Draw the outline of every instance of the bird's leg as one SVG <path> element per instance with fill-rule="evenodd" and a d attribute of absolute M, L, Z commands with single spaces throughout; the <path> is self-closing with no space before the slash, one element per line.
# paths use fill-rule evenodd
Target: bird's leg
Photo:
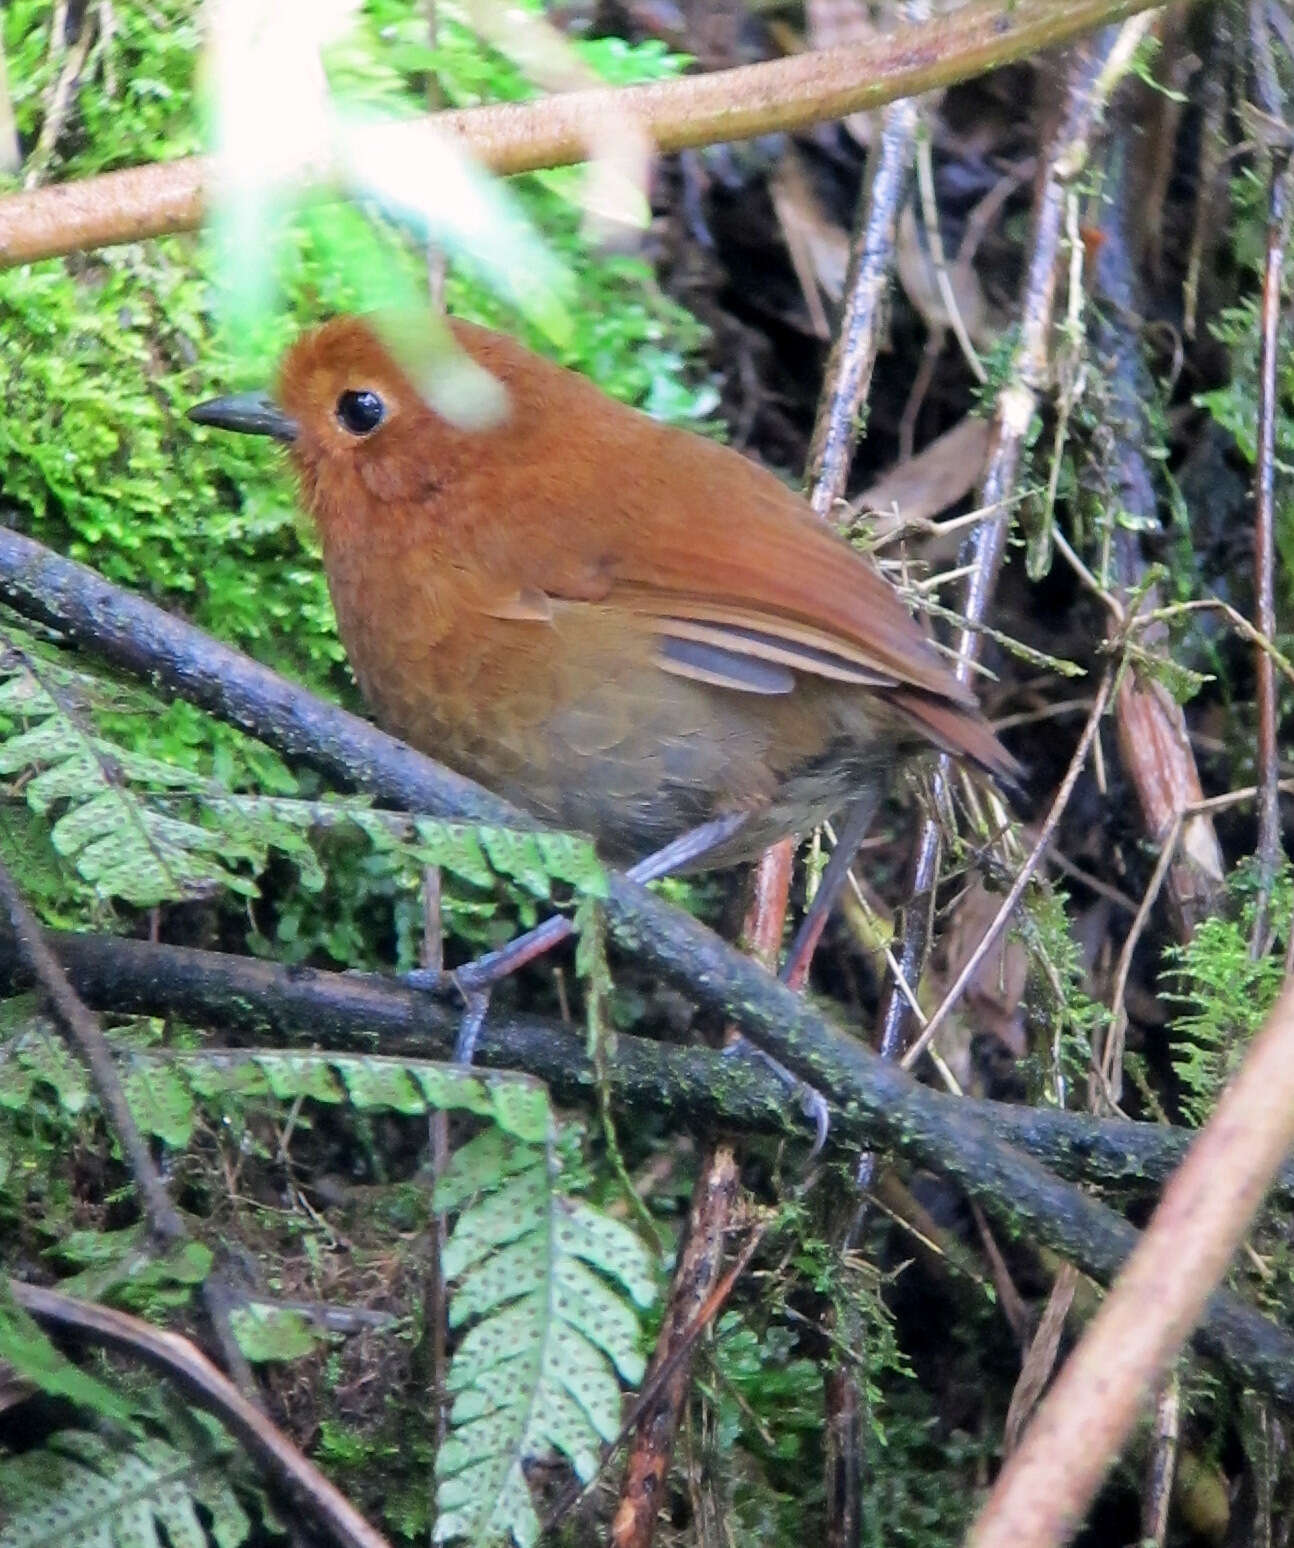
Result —
<path fill-rule="evenodd" d="M 785 983 L 798 991 L 807 979 L 809 964 L 827 921 L 848 879 L 851 867 L 869 830 L 879 804 L 880 790 L 871 790 L 858 797 L 847 810 L 830 857 L 821 877 L 818 888 L 797 931 L 778 976 Z"/>
<path fill-rule="evenodd" d="M 487 1015 L 491 986 L 575 933 L 572 919 L 556 914 L 497 950 L 480 956 L 456 970 L 420 969 L 405 975 L 404 982 L 414 988 L 436 990 L 451 984 L 460 991 L 466 1003 L 455 1046 L 455 1060 L 461 1063 L 471 1063 L 479 1033 Z M 628 869 L 627 877 L 640 884 L 651 882 L 685 866 L 734 837 L 747 820 L 743 812 L 714 819 L 683 834 Z"/>
<path fill-rule="evenodd" d="M 879 791 L 870 791 L 860 796 L 846 812 L 845 820 L 814 897 L 795 936 L 779 974 L 780 980 L 798 991 L 807 979 L 809 964 L 827 919 L 848 877 L 850 868 L 879 805 Z M 829 1124 L 829 1106 L 822 1094 L 788 1070 L 784 1065 L 739 1034 L 725 1046 L 725 1053 L 735 1052 L 758 1059 L 800 1101 L 802 1109 L 815 1128 L 815 1140 L 809 1159 L 815 1157 L 825 1145 Z"/>

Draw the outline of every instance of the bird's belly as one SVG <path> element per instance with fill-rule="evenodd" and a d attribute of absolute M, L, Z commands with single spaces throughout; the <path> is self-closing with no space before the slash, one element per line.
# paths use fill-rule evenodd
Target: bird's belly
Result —
<path fill-rule="evenodd" d="M 457 641 L 422 646 L 405 639 L 397 652 L 383 651 L 378 640 L 345 639 L 363 693 L 385 728 L 555 826 L 590 833 L 608 859 L 639 857 L 718 814 L 745 810 L 752 819 L 724 861 L 746 857 L 784 833 L 802 829 L 836 810 L 880 773 L 860 690 L 807 681 L 781 696 L 746 694 L 673 675 L 657 666 L 649 627 L 620 613 L 584 605 L 557 611 L 552 624 L 471 617 L 472 650 Z"/>

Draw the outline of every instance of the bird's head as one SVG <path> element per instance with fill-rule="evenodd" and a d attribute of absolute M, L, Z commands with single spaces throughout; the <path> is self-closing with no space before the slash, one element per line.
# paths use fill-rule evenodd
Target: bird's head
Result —
<path fill-rule="evenodd" d="M 420 390 L 367 320 L 344 315 L 304 333 L 284 357 L 275 394 L 246 394 L 209 400 L 190 409 L 189 417 L 199 424 L 271 437 L 287 444 L 302 482 L 303 494 L 317 521 L 326 527 L 334 510 L 354 511 L 357 493 L 389 505 L 420 503 L 450 482 L 473 449 L 472 440 L 499 427 L 507 413 L 507 400 L 501 388 L 469 356 L 450 349 L 448 340 L 417 372 L 426 382 Z"/>

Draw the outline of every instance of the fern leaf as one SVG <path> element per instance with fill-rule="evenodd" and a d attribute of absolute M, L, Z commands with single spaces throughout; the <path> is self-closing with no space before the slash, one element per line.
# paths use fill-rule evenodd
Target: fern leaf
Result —
<path fill-rule="evenodd" d="M 224 1476 L 225 1460 L 212 1456 L 193 1458 L 154 1436 L 125 1447 L 111 1447 L 102 1437 L 88 1432 L 63 1431 L 40 1449 L 3 1460 L 0 1473 L 0 1548 L 163 1548 L 237 1548 L 250 1533 L 250 1522 Z M 210 1534 L 203 1528 L 194 1503 L 208 1509 L 212 1523 Z"/>
<path fill-rule="evenodd" d="M 438 1208 L 462 1207 L 444 1254 L 444 1272 L 455 1284 L 450 1313 L 451 1326 L 464 1329 L 447 1381 L 453 1397 L 451 1431 L 438 1461 L 436 1541 L 465 1538 L 475 1542 L 535 1542 L 539 1525 L 524 1477 L 527 1462 L 558 1452 L 584 1481 L 596 1471 L 601 1444 L 615 1438 L 621 1417 L 621 1379 L 639 1382 L 644 1370 L 638 1318 L 630 1301 L 645 1305 L 655 1291 L 648 1254 L 628 1228 L 582 1203 L 573 1203 L 555 1193 L 551 1150 L 494 1128 L 484 1131 L 455 1154 L 437 1191 Z"/>

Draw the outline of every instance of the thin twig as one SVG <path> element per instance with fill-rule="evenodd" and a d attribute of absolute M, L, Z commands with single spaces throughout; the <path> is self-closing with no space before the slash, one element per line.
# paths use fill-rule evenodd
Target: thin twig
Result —
<path fill-rule="evenodd" d="M 923 135 L 917 147 L 917 178 L 924 226 L 929 244 L 931 262 L 940 298 L 951 329 L 967 365 L 978 382 L 986 382 L 987 374 L 971 339 L 953 286 L 942 238 L 929 137 Z"/>
<path fill-rule="evenodd" d="M 1258 399 L 1254 486 L 1255 628 L 1263 638 L 1274 639 L 1276 632 L 1274 577 L 1275 559 L 1275 452 L 1278 403 L 1277 375 L 1283 267 L 1289 222 L 1294 165 L 1288 147 L 1273 152 L 1260 313 Z M 1271 889 L 1280 859 L 1281 831 L 1277 791 L 1279 775 L 1276 686 L 1271 655 L 1260 649 L 1255 652 L 1257 719 L 1257 775 L 1259 787 L 1257 859 L 1259 887 L 1250 949 L 1256 957 L 1265 950 Z"/>
<path fill-rule="evenodd" d="M 662 1327 L 644 1385 L 619 1438 L 632 1436 L 619 1497 L 608 1534 L 613 1548 L 645 1548 L 651 1542 L 660 1513 L 667 1503 L 666 1483 L 678 1427 L 691 1382 L 691 1355 L 697 1336 L 709 1321 L 708 1308 L 717 1308 L 727 1296 L 715 1295 L 723 1284 L 731 1290 L 763 1231 L 753 1232 L 737 1262 L 721 1275 L 725 1244 L 740 1197 L 740 1174 L 733 1145 L 723 1142 L 706 1148 L 692 1195 L 687 1230 L 672 1279 Z M 550 1529 L 567 1511 L 556 1509 L 547 1524 Z"/>
<path fill-rule="evenodd" d="M 1142 104 L 1140 83 L 1131 81 L 1120 97 L 1104 160 L 1099 242 L 1094 263 L 1091 352 L 1100 365 L 1097 406 L 1104 428 L 1091 444 L 1099 482 L 1099 508 L 1106 512 L 1099 530 L 1104 550 L 1099 572 L 1109 583 L 1124 615 L 1134 610 L 1136 619 L 1124 619 L 1123 634 L 1135 633 L 1148 669 L 1125 672 L 1114 701 L 1120 762 L 1134 788 L 1151 842 L 1160 842 L 1181 811 L 1202 797 L 1203 791 L 1181 704 L 1154 677 L 1155 662 L 1170 659 L 1171 645 L 1164 624 L 1147 622 L 1160 600 L 1136 527 L 1158 525 L 1160 473 L 1149 452 L 1156 441 L 1152 410 L 1159 391 L 1146 362 L 1141 329 L 1142 279 L 1133 253 L 1140 228 Z M 1165 881 L 1174 934 L 1184 941 L 1215 908 L 1226 870 L 1221 849 L 1209 818 L 1197 815 L 1185 826 Z M 1120 1070 L 1106 1069 L 1114 1100 L 1119 1096 Z"/>
<path fill-rule="evenodd" d="M 911 181 L 921 115 L 919 102 L 911 98 L 891 104 L 883 114 L 868 187 L 859 208 L 839 329 L 832 347 L 808 457 L 811 504 L 827 520 L 843 497 L 882 339 L 886 298 L 895 266 L 899 219 Z M 861 1512 L 863 1426 L 860 1421 L 863 1404 L 857 1369 L 849 1362 L 834 1355 L 824 1380 L 826 1501 L 828 1505 L 825 1540 L 833 1548 L 856 1541 Z M 855 1198 L 834 1201 L 841 1226 L 832 1234 L 845 1241 L 858 1208 Z M 926 0 L 908 0 L 902 18 L 909 25 L 929 26 L 930 8 Z M 799 984 L 808 982 L 808 955 L 799 970 Z"/>
<path fill-rule="evenodd" d="M 1163 1548 L 1167 1534 L 1180 1439 L 1181 1385 L 1178 1376 L 1174 1373 L 1169 1375 L 1156 1401 L 1153 1437 L 1147 1465 L 1145 1488 L 1142 1504 L 1141 1548 Z"/>
<path fill-rule="evenodd" d="M 87 10 L 81 16 L 79 36 L 70 50 L 65 50 L 62 43 L 59 13 L 65 14 L 65 7 L 57 7 L 53 26 L 60 31 L 58 51 L 63 54 L 62 67 L 47 100 L 45 116 L 37 142 L 29 158 L 23 186 L 30 191 L 38 187 L 52 159 L 72 104 L 74 90 L 85 66 L 96 31 L 97 18 Z"/>
<path fill-rule="evenodd" d="M 938 1006 L 928 1019 L 919 1036 L 905 1052 L 901 1064 L 909 1068 L 925 1049 L 976 973 L 1009 921 L 1019 901 L 1047 851 L 1087 759 L 1088 752 L 1096 736 L 1112 690 L 1113 678 L 1108 672 L 1098 688 L 1087 720 L 1066 772 L 1026 859 L 1019 868 L 1011 886 L 985 932 Z"/>

